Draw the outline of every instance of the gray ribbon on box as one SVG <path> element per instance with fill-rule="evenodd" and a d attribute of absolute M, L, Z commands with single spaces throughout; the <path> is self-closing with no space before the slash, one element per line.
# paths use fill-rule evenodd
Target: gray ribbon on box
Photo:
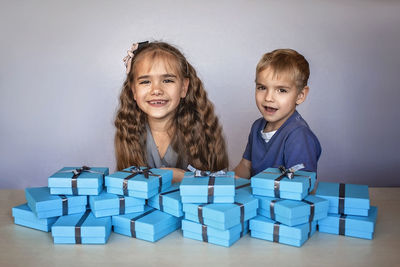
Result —
<path fill-rule="evenodd" d="M 281 174 L 278 178 L 274 179 L 274 195 L 276 198 L 280 198 L 280 181 L 284 178 L 286 177 L 293 180 L 294 176 L 299 177 L 305 177 L 309 179 L 309 186 L 308 191 L 310 191 L 311 185 L 311 178 L 310 176 L 295 174 L 295 172 L 301 169 L 305 168 L 304 164 L 298 164 L 288 169 L 287 169 L 283 166 L 279 166 L 280 173 L 271 172 L 267 172 L 263 171 L 262 173 L 271 174 Z"/>
<path fill-rule="evenodd" d="M 270 216 L 271 220 L 275 220 L 275 210 L 274 212 L 275 203 L 281 201 L 281 199 L 274 199 L 276 200 L 272 200 L 270 203 Z"/>
<path fill-rule="evenodd" d="M 204 224 L 203 211 L 203 207 L 207 205 L 208 204 L 201 204 L 199 205 L 198 206 L 198 219 L 200 224 Z"/>
<path fill-rule="evenodd" d="M 62 216 L 64 216 L 68 214 L 68 200 L 66 196 L 64 195 L 59 195 L 59 196 L 62 200 Z"/>
<path fill-rule="evenodd" d="M 83 215 L 80 219 L 75 226 L 75 243 L 78 244 L 82 244 L 81 227 L 85 220 L 86 220 L 90 213 L 90 212 L 89 208 Z"/>
<path fill-rule="evenodd" d="M 163 196 L 169 194 L 179 191 L 179 188 L 169 191 L 165 192 L 159 194 L 159 203 L 160 211 L 164 211 L 163 202 Z"/>
<path fill-rule="evenodd" d="M 303 200 L 301 201 L 309 205 L 310 205 L 310 209 L 309 222 L 312 222 L 314 218 L 315 212 L 315 203 L 312 202 L 307 200 Z"/>
<path fill-rule="evenodd" d="M 240 222 L 243 223 L 244 221 L 244 205 L 243 203 L 235 202 L 233 203 L 237 205 L 240 207 Z"/>
<path fill-rule="evenodd" d="M 345 235 L 345 220 L 347 216 L 348 215 L 341 214 L 339 220 L 339 235 Z"/>
<path fill-rule="evenodd" d="M 275 222 L 273 226 L 273 242 L 279 243 L 279 232 L 280 224 L 279 222 Z"/>
<path fill-rule="evenodd" d="M 207 203 L 213 203 L 214 197 L 214 192 L 215 178 L 217 177 L 226 176 L 226 172 L 222 170 L 216 172 L 206 171 L 199 170 L 195 168 L 189 164 L 187 168 L 190 171 L 194 173 L 194 174 L 192 177 L 205 177 L 209 176 L 208 190 Z M 187 177 L 191 177 L 192 176 L 185 176 Z"/>
<path fill-rule="evenodd" d="M 72 178 L 71 176 L 71 180 L 72 194 L 74 195 L 78 195 L 77 182 L 77 178 L 84 172 L 94 173 L 98 174 L 102 174 L 104 179 L 104 173 L 95 171 L 92 171 L 90 167 L 86 166 L 81 166 L 83 167 L 69 170 L 60 171 L 57 173 L 65 173 L 72 172 L 73 174 Z"/>
<path fill-rule="evenodd" d="M 119 199 L 119 213 L 120 215 L 125 214 L 125 197 L 121 195 L 118 195 Z"/>
<path fill-rule="evenodd" d="M 338 213 L 340 214 L 344 214 L 345 198 L 345 184 L 341 183 L 339 185 L 339 190 L 338 207 Z"/>
<path fill-rule="evenodd" d="M 242 222 L 241 225 L 241 230 L 240 237 L 243 237 L 244 233 L 244 222 Z"/>
<path fill-rule="evenodd" d="M 207 227 L 207 226 L 203 224 L 201 225 L 202 227 L 202 238 L 203 242 L 208 242 Z"/>
<path fill-rule="evenodd" d="M 136 235 L 135 222 L 141 218 L 142 218 L 155 211 L 157 210 L 155 209 L 151 209 L 144 213 L 131 219 L 130 222 L 130 226 L 131 236 L 134 238 L 136 238 Z"/>
<path fill-rule="evenodd" d="M 144 169 L 141 169 L 135 166 L 134 166 L 127 170 L 121 170 L 120 172 L 130 173 L 132 174 L 124 178 L 123 183 L 123 194 L 126 196 L 128 196 L 128 180 L 129 180 L 136 176 L 142 173 L 147 180 L 149 177 L 150 176 L 154 176 L 159 178 L 159 185 L 158 192 L 161 192 L 162 184 L 162 177 L 163 176 L 152 173 L 148 167 Z"/>

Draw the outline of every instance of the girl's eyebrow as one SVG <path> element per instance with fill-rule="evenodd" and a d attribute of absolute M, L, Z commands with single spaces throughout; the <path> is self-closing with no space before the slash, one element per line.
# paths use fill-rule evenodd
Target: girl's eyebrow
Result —
<path fill-rule="evenodd" d="M 167 73 L 168 74 L 164 74 L 160 75 L 161 77 L 166 78 L 174 78 L 178 77 L 176 75 Z M 150 75 L 144 75 L 140 76 L 137 78 L 138 80 L 141 79 L 148 79 L 152 76 Z"/>

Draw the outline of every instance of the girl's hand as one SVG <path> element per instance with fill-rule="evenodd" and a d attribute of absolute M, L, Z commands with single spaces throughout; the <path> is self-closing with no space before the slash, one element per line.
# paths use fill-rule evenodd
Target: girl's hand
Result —
<path fill-rule="evenodd" d="M 172 183 L 181 182 L 182 178 L 183 180 L 184 174 L 186 171 L 182 169 L 176 168 L 170 168 L 162 167 L 164 168 L 159 168 L 161 169 L 172 170 L 173 172 L 173 178 Z"/>

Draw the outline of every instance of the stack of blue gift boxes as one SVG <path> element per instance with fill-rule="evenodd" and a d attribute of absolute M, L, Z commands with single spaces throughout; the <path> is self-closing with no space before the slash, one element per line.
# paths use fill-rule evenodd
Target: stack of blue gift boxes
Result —
<path fill-rule="evenodd" d="M 221 171 L 213 173 L 194 169 L 186 173 L 180 184 L 172 184 L 172 170 L 131 167 L 111 174 L 106 167 L 82 167 L 65 167 L 48 178 L 48 187 L 26 188 L 25 193 L 27 203 L 13 208 L 12 212 L 16 224 L 52 233 L 54 243 L 91 244 L 103 244 L 107 242 L 112 231 L 119 234 L 152 242 L 156 241 L 176 230 L 182 228 L 184 237 L 223 246 L 229 247 L 250 231 L 252 237 L 300 247 L 312 236 L 318 227 L 320 232 L 363 238 L 372 239 L 377 215 L 377 207 L 370 206 L 368 187 L 364 185 L 319 182 L 315 195 L 309 195 L 314 190 L 317 174 L 295 169 L 269 168 L 249 179 L 234 178 L 234 173 Z"/>

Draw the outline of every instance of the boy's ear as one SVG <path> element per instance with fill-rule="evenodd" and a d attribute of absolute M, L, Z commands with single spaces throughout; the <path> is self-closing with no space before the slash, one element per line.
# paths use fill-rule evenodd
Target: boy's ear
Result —
<path fill-rule="evenodd" d="M 181 93 L 181 98 L 185 98 L 187 94 L 189 84 L 189 80 L 188 78 L 184 78 L 183 83 L 183 87 Z"/>
<path fill-rule="evenodd" d="M 305 101 L 307 96 L 309 92 L 309 87 L 307 86 L 305 86 L 298 94 L 296 101 L 297 106 L 298 105 L 304 102 Z"/>

